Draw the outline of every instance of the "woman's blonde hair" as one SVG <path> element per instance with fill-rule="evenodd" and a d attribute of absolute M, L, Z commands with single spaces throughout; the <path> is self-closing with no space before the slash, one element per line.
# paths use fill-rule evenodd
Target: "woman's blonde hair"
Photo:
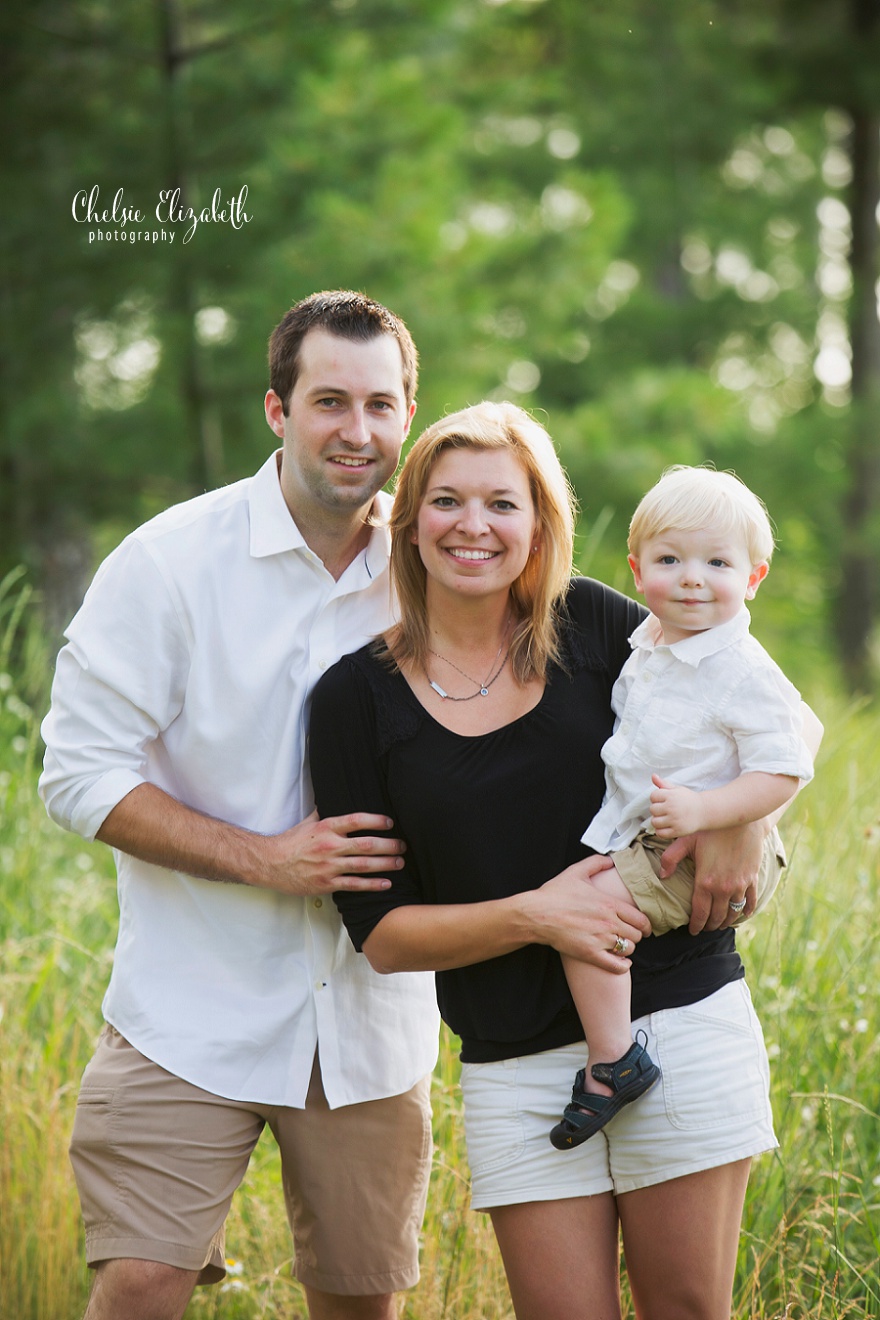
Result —
<path fill-rule="evenodd" d="M 638 558 L 644 542 L 674 530 L 686 532 L 711 528 L 720 535 L 736 534 L 743 537 L 752 566 L 770 561 L 774 547 L 774 537 L 768 513 L 762 501 L 734 474 L 709 468 L 678 465 L 668 469 L 643 498 L 635 510 L 629 528 L 628 547 L 630 554 Z"/>
<path fill-rule="evenodd" d="M 410 663 L 424 670 L 429 650 L 425 567 L 412 536 L 433 468 L 446 450 L 508 451 L 521 464 L 528 481 L 535 512 L 537 548 L 510 589 L 512 610 L 516 623 L 510 654 L 513 673 L 521 684 L 533 677 L 545 678 L 548 664 L 558 659 L 557 618 L 559 606 L 569 584 L 572 564 L 575 504 L 573 494 L 548 433 L 536 420 L 511 402 L 483 402 L 450 415 L 427 428 L 411 447 L 397 481 L 391 519 L 391 577 L 400 605 L 400 622 L 387 633 L 388 649 L 396 664 Z"/>

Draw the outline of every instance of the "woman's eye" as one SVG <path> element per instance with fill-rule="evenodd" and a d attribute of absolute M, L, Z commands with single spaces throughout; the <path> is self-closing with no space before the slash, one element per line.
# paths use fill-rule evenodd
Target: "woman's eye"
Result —
<path fill-rule="evenodd" d="M 504 511 L 508 511 L 515 510 L 517 506 L 509 500 L 496 500 L 494 506 L 495 508 Z"/>

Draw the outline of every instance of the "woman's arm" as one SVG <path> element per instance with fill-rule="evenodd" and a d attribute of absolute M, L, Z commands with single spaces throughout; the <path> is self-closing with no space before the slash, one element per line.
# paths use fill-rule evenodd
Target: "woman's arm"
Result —
<path fill-rule="evenodd" d="M 446 970 L 488 960 L 532 943 L 543 944 L 608 971 L 624 972 L 630 962 L 611 952 L 618 935 L 635 943 L 651 931 L 647 918 L 629 903 L 609 898 L 589 882 L 593 874 L 610 866 L 609 858 L 594 856 L 578 862 L 538 888 L 507 898 L 471 904 L 401 906 L 385 914 L 363 943 L 363 950 L 374 969 L 382 973 L 423 970 Z"/>

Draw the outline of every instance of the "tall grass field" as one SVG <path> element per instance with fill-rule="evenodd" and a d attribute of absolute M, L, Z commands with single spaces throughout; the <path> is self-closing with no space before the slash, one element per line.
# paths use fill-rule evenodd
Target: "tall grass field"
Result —
<path fill-rule="evenodd" d="M 827 729 L 816 780 L 791 808 L 783 828 L 792 861 L 772 908 L 738 937 L 773 1064 L 773 1104 L 781 1149 L 755 1161 L 747 1202 L 736 1282 L 734 1316 L 803 1320 L 880 1320 L 880 1049 L 877 1038 L 880 973 L 880 714 L 875 710 L 814 701 Z M 0 1320 L 76 1320 L 89 1293 L 78 1205 L 66 1152 L 79 1078 L 99 1030 L 101 997 L 108 978 L 115 935 L 116 895 L 110 854 L 59 831 L 46 817 L 35 790 L 42 749 L 37 728 L 51 662 L 36 634 L 19 625 L 28 594 L 20 589 L 0 594 L 0 1265 Z M 408 1320 L 502 1320 L 513 1315 L 488 1217 L 470 1211 L 454 1042 L 445 1036 L 434 1084 L 435 1165 L 423 1246 L 421 1283 L 402 1303 Z M 305 1317 L 302 1294 L 290 1271 L 291 1252 L 275 1151 L 269 1139 L 259 1147 L 227 1223 L 228 1278 L 222 1286 L 197 1290 L 187 1316 L 231 1320 Z"/>

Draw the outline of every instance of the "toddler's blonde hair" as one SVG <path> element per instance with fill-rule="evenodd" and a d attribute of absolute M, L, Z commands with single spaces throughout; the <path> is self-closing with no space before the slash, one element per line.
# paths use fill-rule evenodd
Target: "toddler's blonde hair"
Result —
<path fill-rule="evenodd" d="M 628 550 L 637 559 L 644 542 L 671 531 L 696 531 L 710 527 L 720 535 L 736 533 L 744 539 L 752 566 L 770 561 L 775 543 L 769 515 L 763 502 L 735 474 L 704 467 L 677 465 L 668 469 L 642 499 L 634 512 L 629 529 Z"/>

